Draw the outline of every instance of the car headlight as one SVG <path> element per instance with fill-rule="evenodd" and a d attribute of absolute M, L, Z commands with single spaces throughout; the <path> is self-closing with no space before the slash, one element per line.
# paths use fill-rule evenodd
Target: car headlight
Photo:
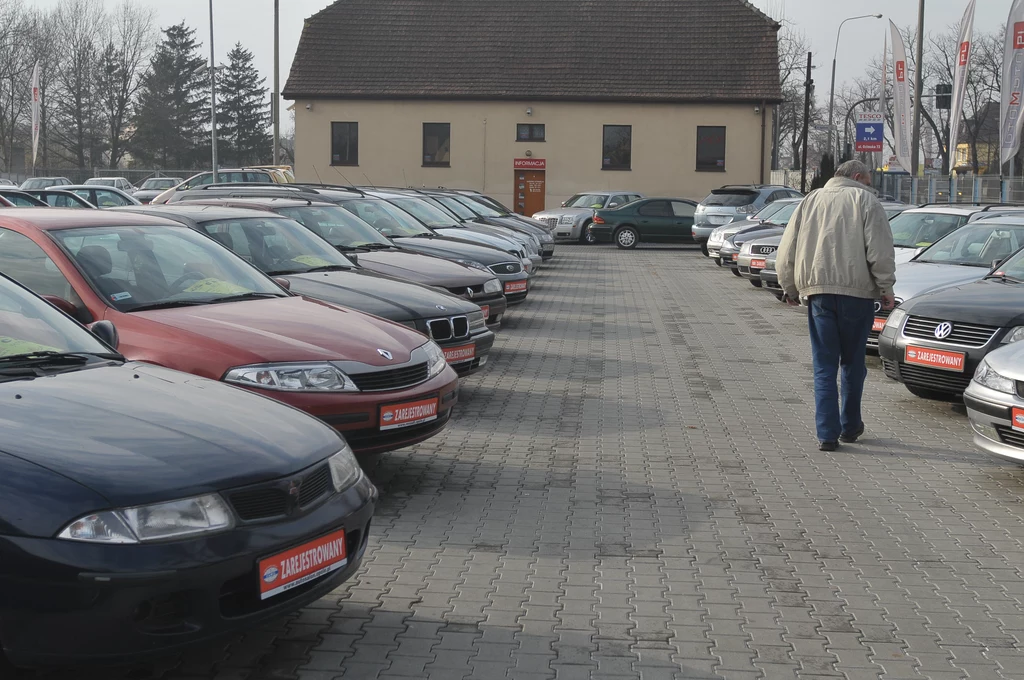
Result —
<path fill-rule="evenodd" d="M 470 312 L 467 316 L 469 323 L 469 331 L 485 329 L 486 327 L 486 321 L 482 311 Z"/>
<path fill-rule="evenodd" d="M 228 371 L 224 378 L 225 382 L 246 386 L 278 391 L 319 392 L 355 392 L 359 390 L 349 377 L 330 363 L 308 363 L 306 364 L 268 364 L 237 367 Z"/>
<path fill-rule="evenodd" d="M 503 290 L 501 282 L 495 278 L 491 278 L 485 282 L 483 289 L 483 293 L 499 293 Z"/>
<path fill-rule="evenodd" d="M 1013 394 L 1015 390 L 1015 381 L 998 373 L 983 359 L 976 371 L 974 377 L 974 381 L 993 390 L 1009 394 Z"/>
<path fill-rule="evenodd" d="M 328 459 L 328 463 L 335 491 L 340 493 L 354 484 L 359 478 L 361 470 L 349 446 L 345 443 L 344 447 L 337 453 Z"/>
<path fill-rule="evenodd" d="M 172 539 L 230 529 L 234 524 L 233 514 L 217 493 L 198 497 L 142 506 L 97 512 L 77 519 L 58 534 L 59 539 L 108 544 L 127 544 Z"/>
<path fill-rule="evenodd" d="M 559 221 L 560 224 L 570 224 L 570 225 L 574 223 L 574 217 L 571 215 L 562 215 Z"/>
<path fill-rule="evenodd" d="M 1024 326 L 1014 328 L 1003 338 L 1002 343 L 1007 344 L 1016 342 L 1024 339 Z"/>
<path fill-rule="evenodd" d="M 484 271 L 491 273 L 487 267 L 481 263 L 475 261 L 459 259 L 456 262 L 465 266 Z"/>
<path fill-rule="evenodd" d="M 885 326 L 886 328 L 897 329 L 908 315 L 905 311 L 897 307 L 898 308 L 893 309 L 886 321 Z"/>
<path fill-rule="evenodd" d="M 548 233 L 545 233 L 540 235 L 540 241 L 543 243 L 552 243 L 554 240 L 552 236 Z"/>
<path fill-rule="evenodd" d="M 440 374 L 444 369 L 447 363 L 443 350 L 433 341 L 429 341 L 421 347 L 426 352 L 428 367 L 428 379 L 432 378 Z"/>

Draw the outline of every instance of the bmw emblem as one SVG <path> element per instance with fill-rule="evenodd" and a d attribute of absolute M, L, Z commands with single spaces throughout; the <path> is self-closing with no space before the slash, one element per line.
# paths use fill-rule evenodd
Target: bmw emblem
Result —
<path fill-rule="evenodd" d="M 941 322 L 936 328 L 934 332 L 935 337 L 940 340 L 948 338 L 953 331 L 953 327 L 951 323 L 947 322 Z"/>
<path fill-rule="evenodd" d="M 877 314 L 882 311 L 883 306 L 881 301 L 876 300 L 874 303 L 874 312 Z"/>
<path fill-rule="evenodd" d="M 446 307 L 440 304 L 438 304 L 434 306 L 440 311 L 446 311 Z"/>
<path fill-rule="evenodd" d="M 393 355 L 389 351 L 382 349 L 378 348 L 377 350 L 378 354 L 390 362 L 393 358 Z"/>

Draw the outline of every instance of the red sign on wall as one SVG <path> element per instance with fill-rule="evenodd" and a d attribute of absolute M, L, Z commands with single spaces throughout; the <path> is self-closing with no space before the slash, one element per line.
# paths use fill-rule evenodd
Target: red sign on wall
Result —
<path fill-rule="evenodd" d="M 520 158 L 516 158 L 514 161 L 514 169 L 519 170 L 546 170 L 546 159 Z"/>

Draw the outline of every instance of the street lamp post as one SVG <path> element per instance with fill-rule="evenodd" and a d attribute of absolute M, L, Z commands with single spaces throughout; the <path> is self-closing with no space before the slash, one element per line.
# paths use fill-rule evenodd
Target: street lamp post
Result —
<path fill-rule="evenodd" d="M 279 0 L 274 0 L 274 69 L 273 73 L 274 89 L 272 100 L 273 142 L 273 164 L 277 166 L 280 162 L 280 74 L 279 66 L 280 64 L 279 47 Z"/>
<path fill-rule="evenodd" d="M 923 47 L 925 0 L 919 0 L 919 9 L 915 61 L 915 86 L 913 118 L 911 169 L 912 177 L 917 177 L 919 166 L 920 142 L 920 127 L 922 108 L 921 102 L 923 93 Z"/>
<path fill-rule="evenodd" d="M 834 55 L 832 66 L 829 109 L 828 128 L 828 148 L 830 154 L 834 154 L 833 137 L 833 125 L 834 103 L 836 68 L 839 43 L 843 26 L 846 22 L 856 20 L 870 18 L 874 18 L 878 19 L 882 18 L 882 14 L 870 14 L 846 18 L 840 24 L 837 33 Z"/>

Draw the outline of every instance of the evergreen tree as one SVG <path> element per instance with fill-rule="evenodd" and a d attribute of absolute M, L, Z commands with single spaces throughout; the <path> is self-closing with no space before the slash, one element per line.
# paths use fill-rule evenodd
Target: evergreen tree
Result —
<path fill-rule="evenodd" d="M 143 79 L 136 111 L 136 132 L 133 142 L 133 153 L 144 162 L 155 163 L 164 168 L 185 169 L 208 164 L 201 151 L 209 146 L 205 141 L 207 128 L 206 119 L 209 108 L 208 93 L 208 67 L 195 39 L 195 30 L 187 28 L 183 23 L 164 29 L 164 38 L 158 46 L 149 70 Z"/>
<path fill-rule="evenodd" d="M 238 42 L 228 55 L 228 65 L 218 68 L 218 124 L 221 134 L 218 142 L 225 165 L 245 166 L 265 162 L 270 154 L 272 141 L 268 131 L 271 120 L 269 109 L 267 105 L 268 91 L 265 86 L 266 78 L 261 78 L 253 63 L 253 54 Z"/>

